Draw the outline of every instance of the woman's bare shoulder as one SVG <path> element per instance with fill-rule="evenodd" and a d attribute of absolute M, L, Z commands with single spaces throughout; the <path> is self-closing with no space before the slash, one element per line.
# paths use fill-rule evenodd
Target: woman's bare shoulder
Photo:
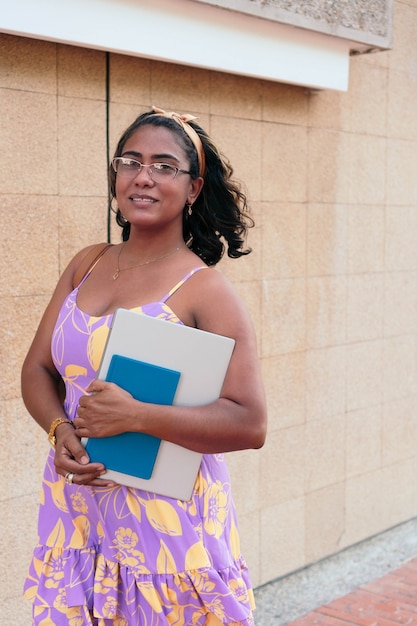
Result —
<path fill-rule="evenodd" d="M 82 249 L 75 255 L 70 263 L 73 269 L 73 286 L 76 287 L 81 281 L 92 265 L 97 259 L 107 248 L 112 245 L 107 242 L 103 242 L 90 245 Z"/>

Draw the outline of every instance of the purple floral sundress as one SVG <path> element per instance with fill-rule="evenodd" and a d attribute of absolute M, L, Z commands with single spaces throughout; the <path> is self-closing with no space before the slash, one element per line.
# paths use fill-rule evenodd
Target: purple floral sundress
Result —
<path fill-rule="evenodd" d="M 25 583 L 25 596 L 33 601 L 33 624 L 39 626 L 218 626 L 222 624 L 252 626 L 253 595 L 246 565 L 240 551 L 236 517 L 226 462 L 222 454 L 204 455 L 192 498 L 186 502 L 123 486 L 97 487 L 66 484 L 64 478 L 55 472 L 52 448 L 47 458 L 43 477 L 38 524 L 38 539 Z M 75 417 L 79 399 L 96 376 L 113 315 L 94 317 L 85 313 L 77 307 L 78 286 L 66 297 L 58 317 L 52 339 L 53 360 L 66 385 L 65 412 L 70 420 Z M 134 310 L 178 324 L 182 323 L 165 302 L 193 273 L 202 268 L 196 268 L 181 280 L 161 301 L 138 307 Z"/>

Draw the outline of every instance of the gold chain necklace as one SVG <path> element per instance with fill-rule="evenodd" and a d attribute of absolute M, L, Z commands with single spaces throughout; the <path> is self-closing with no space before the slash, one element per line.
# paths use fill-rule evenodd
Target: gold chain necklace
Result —
<path fill-rule="evenodd" d="M 176 252 L 180 250 L 181 246 L 179 246 L 173 250 L 163 255 L 129 267 L 120 269 L 119 264 L 120 258 L 123 248 L 124 250 L 125 243 L 123 243 L 120 249 L 117 259 L 117 267 L 112 277 L 114 281 L 118 278 L 121 272 L 132 269 L 145 266 L 152 263 L 163 259 L 168 257 Z"/>

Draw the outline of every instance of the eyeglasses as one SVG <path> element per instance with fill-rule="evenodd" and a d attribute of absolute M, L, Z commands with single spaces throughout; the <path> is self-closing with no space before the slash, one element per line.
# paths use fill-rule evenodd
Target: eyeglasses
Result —
<path fill-rule="evenodd" d="M 190 172 L 166 163 L 153 163 L 146 165 L 134 159 L 126 157 L 114 157 L 111 163 L 115 172 L 120 175 L 126 177 L 134 178 L 141 172 L 143 168 L 148 168 L 148 174 L 152 181 L 160 183 L 167 182 L 176 178 L 179 172 L 180 173 L 190 174 Z"/>

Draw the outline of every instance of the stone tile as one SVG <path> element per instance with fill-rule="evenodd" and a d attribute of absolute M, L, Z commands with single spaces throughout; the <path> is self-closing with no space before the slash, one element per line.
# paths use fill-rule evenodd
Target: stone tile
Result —
<path fill-rule="evenodd" d="M 306 563 L 312 563 L 318 561 L 331 554 L 338 552 L 340 547 L 339 542 L 344 526 L 344 509 L 345 491 L 343 483 L 337 483 L 309 493 L 306 496 L 305 506 L 306 516 Z"/>
<path fill-rule="evenodd" d="M 261 200 L 261 187 L 264 174 L 261 157 L 262 149 L 261 122 L 216 116 L 211 118 L 210 127 L 210 135 L 220 151 L 232 165 L 234 172 L 233 176 L 243 184 L 243 188 L 251 203 Z"/>
<path fill-rule="evenodd" d="M 263 202 L 262 207 L 262 223 L 261 227 L 262 257 L 261 276 L 266 279 L 289 278 L 305 276 L 306 271 L 306 260 L 307 250 L 306 243 L 307 213 L 305 204 L 295 204 L 272 202 Z"/>
<path fill-rule="evenodd" d="M 131 104 L 137 111 L 150 109 L 151 93 L 151 79 L 153 63 L 147 59 L 112 53 L 110 56 L 110 88 L 111 114 L 115 103 Z M 132 122 L 135 117 L 138 113 L 132 116 Z"/>
<path fill-rule="evenodd" d="M 261 81 L 262 105 L 262 120 L 267 121 L 304 126 L 308 125 L 309 101 L 310 97 L 307 90 L 302 87 L 269 81 Z"/>
<path fill-rule="evenodd" d="M 378 67 L 388 69 L 389 65 L 389 58 L 392 53 L 392 49 L 384 50 L 374 49 L 370 49 L 369 52 L 354 56 L 351 56 L 350 61 L 351 66 L 354 64 L 359 64 L 374 67 Z"/>
<path fill-rule="evenodd" d="M 58 156 L 59 178 L 59 193 L 63 196 L 105 196 L 107 192 L 106 133 L 106 124 L 105 103 L 93 100 L 65 97 L 58 97 Z"/>
<path fill-rule="evenodd" d="M 246 307 L 252 322 L 259 345 L 261 341 L 262 325 L 263 324 L 262 317 L 261 301 L 262 287 L 260 282 L 252 281 L 248 282 L 238 281 L 233 283 L 233 285 L 243 302 L 244 307 Z"/>
<path fill-rule="evenodd" d="M 3 513 L 3 529 L 1 536 L 2 557 L 8 568 L 2 568 L 0 581 L 3 597 L 15 599 L 15 616 L 19 621 L 20 617 L 19 611 L 16 612 L 16 606 L 21 606 L 25 615 L 28 602 L 21 599 L 23 583 L 36 540 L 37 507 L 39 488 L 37 484 L 36 489 L 36 495 L 32 494 L 9 499 Z M 2 623 L 18 624 L 24 626 L 24 622 L 16 622 L 13 617 L 10 622 L 6 621 Z"/>
<path fill-rule="evenodd" d="M 381 466 L 382 452 L 382 405 L 376 405 L 361 409 L 347 412 L 346 417 L 346 476 L 349 477 L 377 470 Z"/>
<path fill-rule="evenodd" d="M 415 409 L 416 403 L 416 396 L 412 396 L 405 398 L 401 398 L 395 401 L 385 404 L 383 408 L 382 433 L 382 461 L 384 465 L 390 465 L 394 463 L 399 463 L 404 459 L 412 459 L 415 455 L 415 451 L 417 447 L 417 417 Z"/>
<path fill-rule="evenodd" d="M 308 144 L 308 202 L 317 204 L 322 203 L 345 202 L 344 195 L 340 192 L 344 177 L 343 166 L 341 162 L 341 154 L 344 149 L 343 144 L 344 138 L 342 133 L 338 132 L 312 128 L 309 133 Z"/>
<path fill-rule="evenodd" d="M 330 90 L 324 90 L 320 91 L 314 91 L 310 93 L 309 100 L 309 123 L 312 129 L 324 129 L 338 131 L 343 130 L 343 120 L 342 116 L 343 108 L 343 103 L 347 96 L 346 93 Z"/>
<path fill-rule="evenodd" d="M 401 138 L 407 140 L 417 140 L 417 114 L 414 107 L 407 106 L 409 102 L 415 102 L 417 98 L 417 80 L 410 80 L 410 74 L 407 72 L 394 71 L 392 68 L 389 73 L 389 77 L 387 89 L 388 107 L 388 126 L 387 130 L 390 137 Z"/>
<path fill-rule="evenodd" d="M 383 334 L 384 316 L 384 277 L 382 273 L 371 273 L 367 274 L 355 274 L 348 276 L 347 283 L 347 342 L 365 341 L 365 340 L 381 338 Z"/>
<path fill-rule="evenodd" d="M 383 381 L 383 364 L 384 344 L 382 340 L 375 340 L 373 341 L 366 341 L 348 345 L 347 348 L 346 391 L 347 409 L 349 411 L 380 404 L 383 399 L 383 393 L 385 385 Z"/>
<path fill-rule="evenodd" d="M 94 243 L 105 242 L 107 239 L 107 197 L 92 197 L 60 196 L 58 201 L 59 211 L 59 224 L 58 228 L 59 244 L 59 270 L 61 274 L 73 256 L 83 248 Z M 109 219 L 114 220 L 113 213 Z M 71 233 L 70 238 L 67 233 Z"/>
<path fill-rule="evenodd" d="M 325 347 L 344 343 L 346 339 L 347 319 L 347 283 L 346 276 L 336 276 L 310 277 L 307 281 L 307 345 L 311 348 Z"/>
<path fill-rule="evenodd" d="M 229 453 L 225 455 L 231 479 L 232 491 L 239 518 L 245 517 L 249 514 L 255 511 L 259 511 L 261 507 L 260 494 L 260 486 L 261 476 L 260 472 L 261 458 L 263 454 L 263 449 L 259 450 L 242 450 Z M 250 475 L 250 480 L 247 479 Z"/>
<path fill-rule="evenodd" d="M 269 476 L 269 480 L 261 479 L 260 490 L 260 501 L 271 506 L 303 496 L 305 485 L 306 459 L 304 452 L 307 444 L 306 435 L 306 429 L 303 425 L 285 428 L 278 431 L 269 432 L 265 445 L 262 451 L 260 468 L 262 477 Z"/>
<path fill-rule="evenodd" d="M 191 113 L 195 115 L 208 114 L 210 98 L 210 72 L 202 69 L 168 63 L 162 63 L 154 61 L 151 66 L 150 87 L 151 104 L 168 111 L 174 110 L 180 113 Z M 205 127 L 202 117 L 199 122 Z"/>
<path fill-rule="evenodd" d="M 404 3 L 400 2 L 394 2 L 393 29 L 393 38 L 394 44 L 388 56 L 388 64 L 389 70 L 407 72 L 411 78 L 415 78 L 415 69 L 417 66 L 417 53 L 415 45 L 415 8 L 411 2 Z"/>
<path fill-rule="evenodd" d="M 248 120 L 258 120 L 262 119 L 262 81 L 257 79 L 225 73 L 217 72 L 211 72 L 209 85 L 210 89 L 210 94 L 216 94 L 215 97 L 210 97 L 210 114 L 218 116 L 223 116 L 233 118 L 240 118 Z"/>
<path fill-rule="evenodd" d="M 268 581 L 298 569 L 305 563 L 305 522 L 304 499 L 300 498 L 275 505 L 264 506 L 261 515 L 261 545 L 260 549 L 261 559 L 261 581 Z"/>
<path fill-rule="evenodd" d="M 106 97 L 106 57 L 105 52 L 91 49 L 86 49 L 76 46 L 58 45 L 57 49 L 58 77 L 58 94 L 62 96 L 80 98 L 84 98 L 104 101 Z"/>
<path fill-rule="evenodd" d="M 347 268 L 348 246 L 348 220 L 349 212 L 348 207 L 331 204 L 312 204 L 308 206 L 307 219 L 307 272 L 309 276 L 335 275 L 345 273 Z"/>
<path fill-rule="evenodd" d="M 230 279 L 234 283 L 240 282 L 257 281 L 261 280 L 262 275 L 261 270 L 262 248 L 261 241 L 263 228 L 259 224 L 260 220 L 256 218 L 256 223 L 255 227 L 248 230 L 248 234 L 244 249 L 249 248 L 252 250 L 248 255 L 244 255 L 236 259 L 228 257 L 226 249 L 223 257 L 217 266 L 220 271 Z"/>
<path fill-rule="evenodd" d="M 384 283 L 384 335 L 398 335 L 406 333 L 414 334 L 417 330 L 417 273 L 414 271 L 407 272 L 390 272 L 385 274 Z"/>
<path fill-rule="evenodd" d="M 383 346 L 383 398 L 384 402 L 388 402 L 415 395 L 417 391 L 416 350 L 415 335 L 402 335 L 385 339 Z"/>
<path fill-rule="evenodd" d="M 109 156 L 112 157 L 116 150 L 119 140 L 125 131 L 136 119 L 142 113 L 150 109 L 150 105 L 130 104 L 125 104 L 117 102 L 112 103 L 110 108 L 109 125 Z"/>
<path fill-rule="evenodd" d="M 309 492 L 343 482 L 345 475 L 345 415 L 341 414 L 310 421 L 306 424 L 305 431 L 305 469 L 306 481 L 305 490 Z"/>
<path fill-rule="evenodd" d="M 308 198 L 310 202 L 319 203 L 336 202 L 340 204 L 382 204 L 385 200 L 386 148 L 386 138 L 341 132 L 312 129 L 309 135 L 309 170 L 308 174 L 309 188 Z"/>
<path fill-rule="evenodd" d="M 0 299 L 0 318 L 2 322 L 0 329 L 0 343 L 2 348 L 0 354 L 0 364 L 2 375 L 0 382 L 0 400 L 12 400 L 20 397 L 20 373 L 22 365 L 44 311 L 49 301 L 51 294 L 37 296 L 31 296 L 5 297 Z"/>
<path fill-rule="evenodd" d="M 414 206 L 417 202 L 417 183 L 415 172 L 416 146 L 414 142 L 403 139 L 389 139 L 387 141 L 386 174 L 386 197 L 387 205 L 390 210 L 405 206 Z"/>
<path fill-rule="evenodd" d="M 417 215 L 414 204 L 402 206 L 395 205 L 387 206 L 386 211 L 385 264 L 386 271 L 409 271 L 417 269 Z"/>
<path fill-rule="evenodd" d="M 262 138 L 261 166 L 262 170 L 262 200 L 266 202 L 287 202 L 298 203 L 307 201 L 307 163 L 305 157 L 308 150 L 308 134 L 306 128 L 281 124 L 264 123 L 261 129 L 257 129 Z M 257 158 L 256 152 L 252 151 L 251 157 L 252 161 Z"/>
<path fill-rule="evenodd" d="M 342 138 L 340 149 L 340 159 L 338 163 L 340 178 L 338 184 L 340 191 L 339 201 L 351 204 L 363 204 L 374 205 L 382 204 L 385 200 L 386 160 L 386 138 L 356 134 L 344 134 Z"/>
<path fill-rule="evenodd" d="M 306 353 L 301 351 L 286 354 L 262 360 L 263 379 L 265 387 L 268 412 L 268 434 L 292 426 L 304 424 L 305 418 L 306 362 Z"/>
<path fill-rule="evenodd" d="M 241 547 L 242 553 L 248 565 L 251 582 L 254 588 L 262 583 L 260 568 L 261 570 L 260 544 L 261 540 L 260 519 L 260 511 L 254 511 L 241 515 L 238 509 L 238 521 Z"/>
<path fill-rule="evenodd" d="M 30 195 L 34 194 L 51 195 L 57 194 L 57 153 L 56 146 L 57 120 L 56 97 L 52 94 L 31 92 L 7 89 L 0 89 L 0 130 L 3 146 L 8 147 L 0 152 L 0 167 L 2 174 L 0 182 L 0 194 L 21 194 Z"/>
<path fill-rule="evenodd" d="M 54 43 L 0 33 L 0 88 L 4 88 L 21 91 L 49 94 L 55 94 L 57 82 L 56 44 Z"/>
<path fill-rule="evenodd" d="M 44 466 L 50 447 L 46 434 L 28 413 L 22 401 L 19 397 L 18 399 L 4 400 L 0 402 L 1 412 L 3 419 L 3 426 L 4 440 L 13 441 L 13 445 L 2 446 L 0 453 L 0 464 L 2 468 L 2 476 L 5 482 L 2 492 L 2 499 L 11 501 L 15 499 L 25 497 L 34 493 L 38 494 L 40 489 Z M 25 460 L 26 467 L 30 467 L 30 479 L 27 472 L 22 470 L 22 459 Z"/>
<path fill-rule="evenodd" d="M 344 413 L 346 407 L 346 346 L 337 346 L 321 349 L 309 350 L 306 355 L 306 420 L 309 421 Z"/>
<path fill-rule="evenodd" d="M 357 543 L 369 536 L 375 535 L 382 531 L 386 526 L 386 508 L 385 503 L 388 496 L 385 485 L 383 483 L 385 476 L 383 469 L 379 468 L 374 471 L 351 477 L 346 481 L 345 522 L 345 531 L 342 538 L 341 546 L 347 546 Z"/>
<path fill-rule="evenodd" d="M 0 231 L 0 244 L 2 251 L 0 258 L 0 297 L 12 297 L 46 294 L 51 294 L 56 284 L 59 275 L 58 242 L 58 222 L 59 216 L 57 198 L 52 196 L 34 195 L 24 195 L 24 214 L 19 231 L 19 244 L 16 246 L 16 240 L 10 236 L 10 232 L 7 228 Z M 2 195 L 0 199 L 1 214 L 13 216 L 16 214 L 16 195 Z"/>
<path fill-rule="evenodd" d="M 385 210 L 383 206 L 358 205 L 358 206 L 341 207 L 347 215 L 348 224 L 347 247 L 347 271 L 351 273 L 383 272 L 384 268 L 385 240 L 386 235 L 385 228 Z"/>
<path fill-rule="evenodd" d="M 387 92 L 387 69 L 362 63 L 355 63 L 352 58 L 350 64 L 349 88 L 342 98 L 342 129 L 359 134 L 386 136 L 387 122 L 389 118 L 387 108 L 388 97 Z"/>
<path fill-rule="evenodd" d="M 306 313 L 306 287 L 304 279 L 295 278 L 278 280 L 263 281 L 262 307 L 263 325 L 260 339 L 261 357 L 269 357 L 305 349 L 306 345 L 307 322 Z"/>
<path fill-rule="evenodd" d="M 392 528 L 403 520 L 410 519 L 416 515 L 416 507 L 414 485 L 414 475 L 415 465 L 410 459 L 402 462 L 382 468 L 372 472 L 349 478 L 346 482 L 346 529 L 340 547 L 354 544 L 366 538 L 377 534 L 388 528 Z M 390 506 L 385 506 L 388 501 Z"/>
<path fill-rule="evenodd" d="M 362 63 L 360 59 L 351 56 L 350 66 L 349 89 L 345 92 L 338 92 L 326 91 L 315 93 L 310 96 L 310 124 L 315 127 L 366 134 L 385 135 L 387 122 L 387 97 L 386 90 L 387 72 L 385 68 Z"/>

